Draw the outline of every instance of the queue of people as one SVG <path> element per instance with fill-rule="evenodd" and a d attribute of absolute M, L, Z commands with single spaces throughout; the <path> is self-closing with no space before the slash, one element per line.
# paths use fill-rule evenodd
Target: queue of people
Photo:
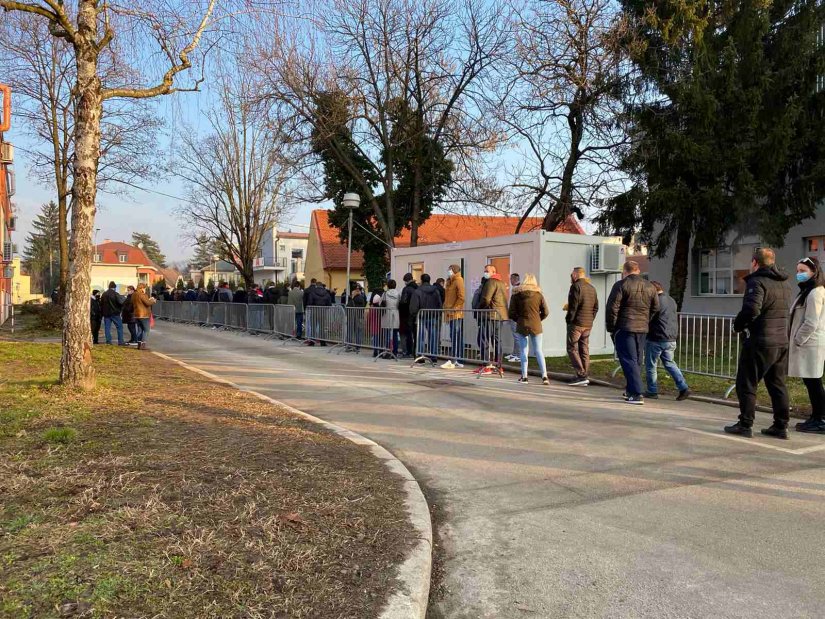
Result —
<path fill-rule="evenodd" d="M 90 323 L 93 344 L 99 344 L 99 333 L 102 322 L 104 330 L 104 340 L 107 345 L 113 345 L 112 326 L 114 328 L 118 346 L 135 346 L 139 349 L 146 349 L 152 321 L 151 307 L 157 300 L 148 294 L 146 284 L 140 282 L 136 287 L 127 285 L 126 295 L 118 294 L 116 282 L 110 282 L 105 292 L 101 294 L 99 290 L 93 290 L 90 299 Z M 131 339 L 125 342 L 123 327 L 125 323 Z"/>

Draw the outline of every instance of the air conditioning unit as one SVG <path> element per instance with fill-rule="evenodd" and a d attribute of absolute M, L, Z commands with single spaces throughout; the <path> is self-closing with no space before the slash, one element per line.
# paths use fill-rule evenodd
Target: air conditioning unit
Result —
<path fill-rule="evenodd" d="M 14 148 L 12 144 L 7 142 L 2 142 L 0 145 L 0 163 L 13 163 L 14 157 Z"/>
<path fill-rule="evenodd" d="M 3 262 L 11 262 L 13 258 L 12 254 L 13 254 L 13 244 L 9 241 L 3 244 Z"/>
<path fill-rule="evenodd" d="M 619 244 L 599 244 L 591 247 L 591 256 L 590 273 L 618 273 L 622 271 L 625 258 L 625 247 Z"/>

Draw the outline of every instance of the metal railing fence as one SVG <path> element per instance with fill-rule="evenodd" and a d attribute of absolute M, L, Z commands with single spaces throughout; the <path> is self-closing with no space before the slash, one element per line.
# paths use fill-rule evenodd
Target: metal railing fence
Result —
<path fill-rule="evenodd" d="M 325 346 L 329 344 L 333 344 L 333 349 L 344 345 L 346 326 L 346 314 L 343 306 L 337 305 L 330 306 L 312 306 L 305 308 L 305 318 L 304 325 L 306 343 Z"/>
<path fill-rule="evenodd" d="M 397 360 L 399 356 L 400 328 L 399 310 L 379 307 L 346 307 L 345 311 L 346 315 L 346 327 L 344 339 L 344 351 L 359 353 L 362 348 L 371 350 L 373 359 L 388 358 Z"/>

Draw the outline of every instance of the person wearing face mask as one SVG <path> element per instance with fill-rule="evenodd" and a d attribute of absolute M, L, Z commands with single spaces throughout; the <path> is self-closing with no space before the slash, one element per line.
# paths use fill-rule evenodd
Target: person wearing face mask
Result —
<path fill-rule="evenodd" d="M 505 287 L 503 282 L 494 265 L 486 265 L 482 276 L 483 282 L 478 305 L 478 309 L 494 310 L 484 314 L 479 322 L 482 359 L 489 361 L 487 365 L 476 372 L 484 375 L 493 373 L 497 367 L 500 372 L 502 357 L 500 334 L 501 325 L 509 321 Z"/>
<path fill-rule="evenodd" d="M 798 262 L 796 275 L 799 291 L 791 308 L 790 319 L 789 365 L 788 372 L 789 376 L 802 378 L 809 395 L 812 410 L 809 419 L 796 425 L 797 431 L 809 433 L 825 434 L 825 388 L 822 381 L 823 371 L 825 364 L 825 286 L 825 277 L 817 258 L 804 258 Z"/>
<path fill-rule="evenodd" d="M 789 400 L 786 384 L 788 369 L 788 309 L 790 305 L 790 290 L 786 283 L 788 276 L 778 270 L 775 264 L 775 252 L 769 248 L 759 248 L 753 254 L 750 274 L 745 277 L 746 289 L 741 310 L 734 320 L 733 328 L 735 332 L 742 334 L 742 344 L 736 378 L 736 390 L 739 402 L 740 413 L 738 422 L 723 429 L 728 433 L 750 438 L 755 417 L 757 388 L 760 381 L 764 381 L 771 399 L 774 418 L 773 425 L 762 430 L 762 434 L 781 439 L 788 439 L 787 426 L 789 419 Z"/>
<path fill-rule="evenodd" d="M 445 319 L 449 327 L 452 357 L 440 367 L 446 369 L 464 368 L 460 360 L 463 356 L 463 349 L 464 345 L 463 336 L 465 295 L 464 282 L 459 265 L 453 264 L 447 269 L 447 282 L 444 299 Z"/>

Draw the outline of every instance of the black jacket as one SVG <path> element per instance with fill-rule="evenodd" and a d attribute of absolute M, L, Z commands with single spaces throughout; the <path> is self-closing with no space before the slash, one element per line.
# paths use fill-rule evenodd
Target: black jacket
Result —
<path fill-rule="evenodd" d="M 247 292 L 243 288 L 239 288 L 234 291 L 233 297 L 233 302 L 236 303 L 243 303 L 243 304 L 247 303 Z"/>
<path fill-rule="evenodd" d="M 788 276 L 773 267 L 763 267 L 745 277 L 746 289 L 741 310 L 734 320 L 734 331 L 745 332 L 745 344 L 762 348 L 780 348 L 788 346 L 788 315 L 792 297 L 791 289 L 786 283 Z"/>
<path fill-rule="evenodd" d="M 409 309 L 410 319 L 415 320 L 419 311 L 423 309 L 441 309 L 442 305 L 440 292 L 436 286 L 431 284 L 423 284 L 416 289 L 410 300 Z"/>
<path fill-rule="evenodd" d="M 648 333 L 651 316 L 659 310 L 658 294 L 655 288 L 638 274 L 632 274 L 619 281 L 613 286 L 607 302 L 606 328 L 608 332 L 613 333 L 619 330 L 635 333 Z"/>
<path fill-rule="evenodd" d="M 124 323 L 131 323 L 135 322 L 134 314 L 133 297 L 132 299 L 134 293 L 127 295 L 126 300 L 123 305 L 121 312 L 121 318 Z"/>
<path fill-rule="evenodd" d="M 188 289 L 185 294 L 184 296 L 184 300 L 186 301 L 190 301 L 192 302 L 197 301 L 198 295 L 198 293 L 193 289 Z"/>
<path fill-rule="evenodd" d="M 101 308 L 101 316 L 106 317 L 119 316 L 123 308 L 125 301 L 125 297 L 119 295 L 115 289 L 107 289 L 101 296 L 100 304 Z"/>
<path fill-rule="evenodd" d="M 570 286 L 568 297 L 568 307 L 565 321 L 569 324 L 585 328 L 591 328 L 599 311 L 599 307 L 597 295 L 595 288 L 589 282 L 582 278 L 580 278 Z"/>
<path fill-rule="evenodd" d="M 654 342 L 675 342 L 678 337 L 678 314 L 677 305 L 674 299 L 666 294 L 662 293 L 658 295 L 659 309 L 651 318 L 647 340 Z"/>
<path fill-rule="evenodd" d="M 316 284 L 308 289 L 309 294 L 305 296 L 305 307 L 312 306 L 330 306 L 332 305 L 329 293 L 326 288 Z"/>
<path fill-rule="evenodd" d="M 363 293 L 359 293 L 361 294 L 351 296 L 346 305 L 350 307 L 363 308 L 367 306 L 367 301 L 366 297 Z"/>
<path fill-rule="evenodd" d="M 411 300 L 418 287 L 414 280 L 406 284 L 401 293 L 401 296 L 399 302 L 399 311 L 401 316 L 404 317 L 410 315 L 410 306 Z"/>
<path fill-rule="evenodd" d="M 90 320 L 94 322 L 100 322 L 102 318 L 101 309 L 101 304 L 99 298 L 92 296 L 90 299 Z"/>
<path fill-rule="evenodd" d="M 210 300 L 210 296 L 206 289 L 202 288 L 198 291 L 197 297 L 197 301 L 200 302 L 207 302 Z"/>

